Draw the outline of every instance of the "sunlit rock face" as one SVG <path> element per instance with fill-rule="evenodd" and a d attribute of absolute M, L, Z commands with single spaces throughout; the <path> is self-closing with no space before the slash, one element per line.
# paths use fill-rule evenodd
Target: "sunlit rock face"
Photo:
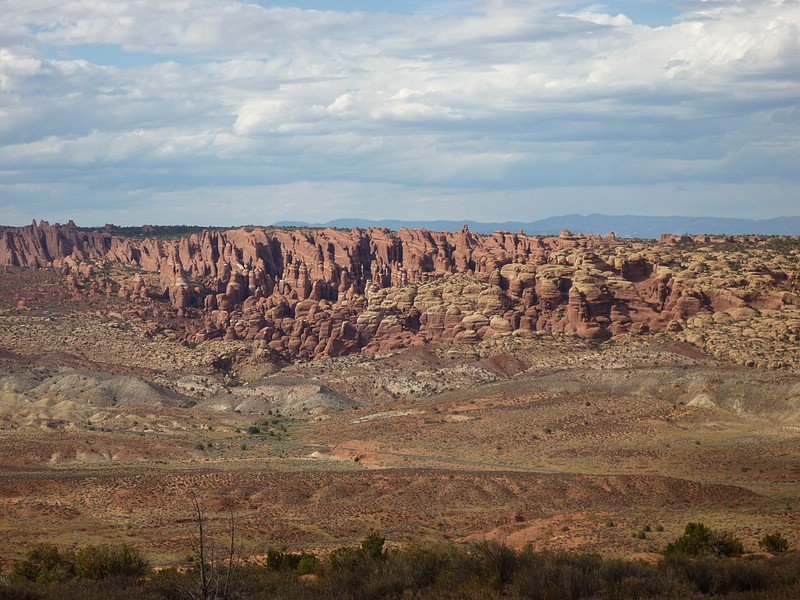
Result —
<path fill-rule="evenodd" d="M 558 236 L 544 237 L 498 232 L 486 237 L 468 231 L 448 232 L 402 229 L 335 230 L 253 228 L 204 231 L 180 238 L 125 238 L 108 231 L 82 231 L 71 222 L 65 225 L 35 222 L 25 227 L 0 229 L 0 266 L 62 269 L 67 286 L 75 293 L 117 294 L 143 314 L 165 305 L 181 324 L 180 339 L 195 344 L 215 339 L 262 341 L 284 359 L 307 359 L 369 351 L 386 351 L 436 341 L 471 343 L 487 338 L 541 331 L 574 335 L 594 340 L 661 329 L 676 331 L 737 318 L 735 310 L 776 310 L 797 304 L 798 266 L 791 256 L 758 254 L 758 239 L 742 240 L 664 236 L 655 244 L 563 232 Z M 733 244 L 752 243 L 752 253 L 732 253 Z"/>

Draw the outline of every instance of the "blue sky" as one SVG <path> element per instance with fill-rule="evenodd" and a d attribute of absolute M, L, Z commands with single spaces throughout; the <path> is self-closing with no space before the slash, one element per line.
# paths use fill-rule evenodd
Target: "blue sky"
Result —
<path fill-rule="evenodd" d="M 343 217 L 414 219 L 532 220 L 567 213 L 764 217 L 800 215 L 800 3 L 796 0 L 688 0 L 680 2 L 628 1 L 595 3 L 549 0 L 350 2 L 323 1 L 147 0 L 5 0 L 0 29 L 0 224 L 25 224 L 34 218 L 90 224 L 117 223 L 267 224 L 286 219 L 318 222 Z"/>

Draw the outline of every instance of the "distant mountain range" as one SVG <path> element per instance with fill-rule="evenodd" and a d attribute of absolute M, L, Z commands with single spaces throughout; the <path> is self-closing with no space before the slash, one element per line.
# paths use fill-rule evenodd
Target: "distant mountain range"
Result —
<path fill-rule="evenodd" d="M 523 232 L 530 235 L 556 235 L 565 229 L 578 233 L 607 235 L 613 231 L 618 237 L 633 238 L 658 238 L 662 233 L 702 235 L 743 235 L 750 234 L 773 235 L 800 235 L 800 217 L 781 217 L 763 220 L 710 217 L 655 216 L 589 214 L 591 215 L 567 215 L 548 218 L 532 222 L 487 222 L 444 220 L 427 221 L 421 220 L 388 220 L 372 221 L 363 219 L 345 218 L 314 224 L 296 221 L 283 221 L 273 224 L 278 227 L 307 227 L 364 228 L 375 227 L 396 230 L 403 228 L 456 231 L 467 225 L 472 232 L 489 234 L 495 231 Z"/>

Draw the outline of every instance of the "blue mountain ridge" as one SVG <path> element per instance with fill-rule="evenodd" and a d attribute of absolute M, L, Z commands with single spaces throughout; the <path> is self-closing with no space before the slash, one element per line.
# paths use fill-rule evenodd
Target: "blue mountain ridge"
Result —
<path fill-rule="evenodd" d="M 472 232 L 490 234 L 495 231 L 523 232 L 530 235 L 556 235 L 565 229 L 577 233 L 607 235 L 613 231 L 618 237 L 652 239 L 658 238 L 662 233 L 700 235 L 746 235 L 750 234 L 769 235 L 800 235 L 800 216 L 775 218 L 762 220 L 719 217 L 704 217 L 613 215 L 596 214 L 584 215 L 573 214 L 547 218 L 531 222 L 480 222 L 468 220 L 371 220 L 352 218 L 342 218 L 322 223 L 311 223 L 296 221 L 283 221 L 275 223 L 276 227 L 304 227 L 367 228 L 372 227 L 396 230 L 403 228 L 456 231 L 467 225 Z"/>

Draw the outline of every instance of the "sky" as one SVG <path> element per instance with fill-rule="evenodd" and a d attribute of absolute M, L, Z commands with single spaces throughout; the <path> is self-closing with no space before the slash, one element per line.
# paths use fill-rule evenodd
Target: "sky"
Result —
<path fill-rule="evenodd" d="M 323 222 L 334 218 L 523 221 L 574 213 L 707 216 L 767 218 L 800 214 L 800 0 L 631 0 L 590 4 L 566 0 L 404 1 L 348 0 L 0 0 L 0 225 L 23 225 L 37 219 L 86 225 L 121 224 L 265 225 L 284 220 Z"/>

